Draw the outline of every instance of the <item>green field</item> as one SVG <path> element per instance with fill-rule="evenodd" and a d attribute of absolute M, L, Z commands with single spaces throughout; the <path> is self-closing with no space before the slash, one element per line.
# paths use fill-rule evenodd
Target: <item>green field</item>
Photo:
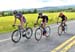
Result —
<path fill-rule="evenodd" d="M 11 26 L 13 25 L 14 17 L 15 16 L 7 16 L 5 17 L 0 17 L 0 33 L 13 31 L 15 29 Z M 26 17 L 28 24 L 29 22 L 28 26 L 33 27 L 33 23 L 36 21 L 38 14 L 25 14 L 24 16 Z M 48 15 L 49 19 L 48 25 L 49 24 L 51 24 L 56 23 L 57 17 L 59 13 L 43 13 L 47 15 Z M 75 19 L 75 12 L 64 12 L 64 13 L 68 18 L 68 20 L 72 20 Z M 19 21 L 17 20 L 18 25 L 19 23 Z M 41 21 L 40 19 L 39 23 Z"/>

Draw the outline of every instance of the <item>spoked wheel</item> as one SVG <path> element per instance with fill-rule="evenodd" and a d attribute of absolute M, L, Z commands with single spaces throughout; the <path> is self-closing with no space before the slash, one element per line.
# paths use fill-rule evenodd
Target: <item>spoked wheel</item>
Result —
<path fill-rule="evenodd" d="M 47 35 L 46 33 L 47 37 L 49 36 L 51 32 L 51 28 L 48 26 L 46 27 Z"/>
<path fill-rule="evenodd" d="M 21 37 L 21 32 L 18 30 L 14 30 L 16 31 L 13 31 L 11 38 L 11 39 L 14 43 L 18 43 L 20 41 Z"/>
<path fill-rule="evenodd" d="M 42 37 L 42 33 L 43 35 L 42 30 L 43 29 L 38 28 L 35 30 L 35 38 L 38 42 Z"/>
<path fill-rule="evenodd" d="M 27 28 L 26 29 L 26 33 L 25 37 L 28 39 L 30 39 L 33 33 L 32 29 L 29 27 Z"/>
<path fill-rule="evenodd" d="M 65 26 L 59 26 L 58 29 L 58 33 L 59 37 L 62 33 L 67 33 L 67 25 Z"/>
<path fill-rule="evenodd" d="M 58 29 L 58 35 L 60 36 L 61 35 L 63 31 L 62 30 L 62 26 L 59 26 Z"/>
<path fill-rule="evenodd" d="M 67 29 L 68 29 L 67 25 L 63 27 L 65 28 L 64 33 L 67 33 Z"/>

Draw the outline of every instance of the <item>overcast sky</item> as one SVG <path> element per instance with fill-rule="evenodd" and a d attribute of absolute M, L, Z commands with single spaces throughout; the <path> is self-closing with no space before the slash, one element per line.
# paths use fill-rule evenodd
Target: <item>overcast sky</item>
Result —
<path fill-rule="evenodd" d="M 69 5 L 75 5 L 75 0 L 0 0 L 0 11 L 7 10 L 22 9 L 23 8 L 27 9 L 32 8 L 37 8 L 49 6 L 56 6 Z"/>

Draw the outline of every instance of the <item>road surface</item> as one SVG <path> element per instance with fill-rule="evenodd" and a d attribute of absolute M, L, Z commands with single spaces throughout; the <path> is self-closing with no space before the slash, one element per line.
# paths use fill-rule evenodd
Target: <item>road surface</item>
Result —
<path fill-rule="evenodd" d="M 57 24 L 53 24 L 49 26 L 51 27 L 51 33 L 49 38 L 47 38 L 43 36 L 43 38 L 39 42 L 36 41 L 34 37 L 34 34 L 33 34 L 33 37 L 30 40 L 28 40 L 24 37 L 20 41 L 19 43 L 17 43 L 16 44 L 11 41 L 11 34 L 12 34 L 12 32 L 11 33 L 0 34 L 0 52 L 54 52 L 55 51 L 55 52 L 63 52 L 63 50 L 69 51 L 68 52 L 75 52 L 75 43 L 74 43 L 75 42 L 75 37 L 74 36 L 75 36 L 75 21 L 69 21 L 69 22 L 67 22 L 67 25 L 68 25 L 68 29 L 66 34 L 63 34 L 64 35 L 58 36 L 58 34 L 57 34 L 57 27 L 59 26 Z M 69 41 L 69 39 L 71 39 L 71 41 L 68 43 L 66 45 L 64 44 L 66 41 Z M 69 46 L 70 43 L 72 46 Z M 56 48 L 60 47 L 59 49 Z M 68 49 L 66 49 L 66 46 Z M 63 43 L 64 45 L 62 45 Z M 72 37 L 73 37 L 73 38 Z M 72 44 L 71 43 L 72 43 Z M 61 46 L 62 45 L 62 46 Z"/>

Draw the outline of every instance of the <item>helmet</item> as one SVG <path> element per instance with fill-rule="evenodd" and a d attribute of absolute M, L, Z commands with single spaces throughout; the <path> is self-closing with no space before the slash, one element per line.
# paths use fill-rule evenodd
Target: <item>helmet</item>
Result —
<path fill-rule="evenodd" d="M 42 15 L 42 13 L 39 13 L 39 15 Z"/>
<path fill-rule="evenodd" d="M 17 14 L 18 13 L 15 9 L 15 11 L 13 11 L 13 14 Z"/>
<path fill-rule="evenodd" d="M 60 15 L 63 15 L 62 11 L 61 13 L 60 11 Z"/>

